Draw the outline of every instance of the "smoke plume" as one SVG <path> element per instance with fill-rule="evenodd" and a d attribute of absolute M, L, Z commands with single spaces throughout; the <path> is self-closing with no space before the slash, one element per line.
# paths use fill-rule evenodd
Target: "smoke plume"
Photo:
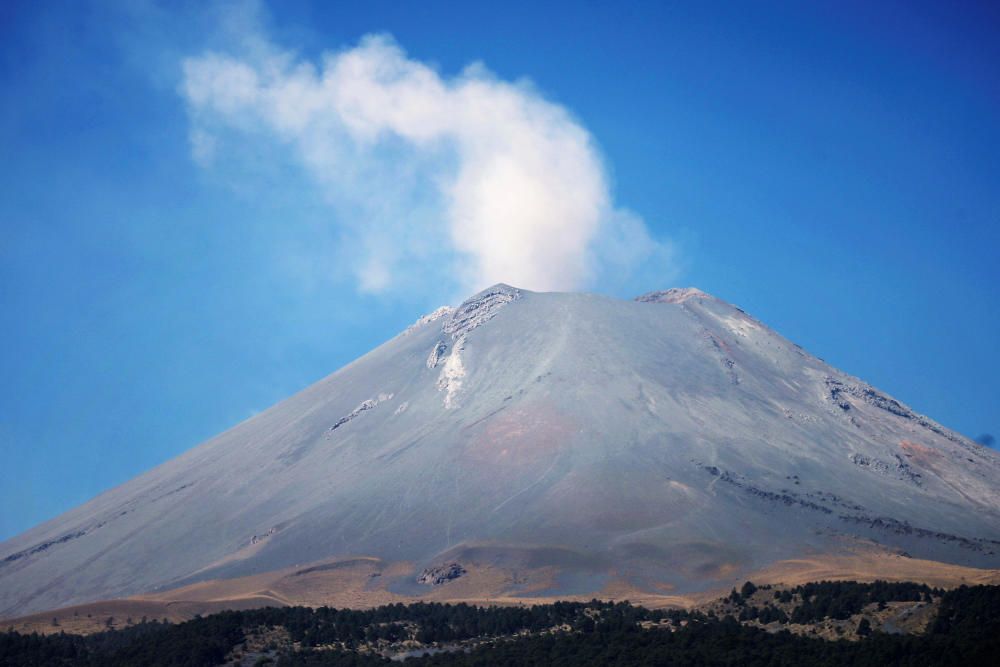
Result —
<path fill-rule="evenodd" d="M 501 81 L 480 64 L 472 64 L 455 76 L 445 77 L 432 67 L 409 57 L 390 35 L 368 35 L 353 47 L 327 53 L 314 62 L 277 47 L 260 31 L 245 39 L 243 52 L 210 51 L 184 60 L 181 92 L 189 107 L 193 158 L 208 169 L 228 146 L 258 143 L 264 152 L 274 146 L 301 168 L 331 206 L 330 224 L 351 247 L 350 266 L 362 291 L 381 292 L 430 278 L 452 280 L 454 288 L 469 291 L 500 281 L 535 290 L 572 290 L 594 284 L 604 276 L 618 276 L 644 263 L 657 262 L 660 275 L 671 268 L 669 246 L 651 238 L 641 218 L 613 204 L 605 168 L 590 134 L 566 109 L 544 98 L 530 83 Z"/>

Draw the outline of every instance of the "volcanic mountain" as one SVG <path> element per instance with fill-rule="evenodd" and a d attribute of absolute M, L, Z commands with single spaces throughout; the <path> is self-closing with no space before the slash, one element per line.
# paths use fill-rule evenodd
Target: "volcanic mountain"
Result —
<path fill-rule="evenodd" d="M 323 603 L 349 592 L 354 605 L 409 599 L 523 599 L 577 596 L 674 595 L 723 588 L 748 578 L 779 580 L 804 562 L 829 576 L 869 576 L 960 579 L 1000 566 L 1000 457 L 802 350 L 743 311 L 696 289 L 672 289 L 625 301 L 591 294 L 535 293 L 500 284 L 452 308 L 441 308 L 353 363 L 233 429 L 43 525 L 0 544 L 0 617 L 107 599 L 192 600 Z"/>

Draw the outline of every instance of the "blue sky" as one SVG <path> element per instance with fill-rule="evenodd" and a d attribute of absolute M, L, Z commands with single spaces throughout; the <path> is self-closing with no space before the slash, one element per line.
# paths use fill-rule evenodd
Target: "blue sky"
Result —
<path fill-rule="evenodd" d="M 675 285 L 694 285 L 739 305 L 807 349 L 969 436 L 998 431 L 1000 272 L 1000 12 L 986 3 L 521 3 L 283 2 L 279 4 L 0 3 L 0 376 L 0 539 L 16 534 L 148 469 L 302 388 L 389 338 L 421 314 L 506 271 L 542 286 L 588 289 L 626 297 Z M 380 117 L 374 144 L 356 124 L 385 109 L 376 102 L 332 118 L 324 107 L 289 130 L 303 109 L 271 94 L 311 66 L 315 91 L 326 64 L 345 56 L 388 61 L 437 91 L 430 104 L 449 119 L 424 139 L 428 118 Z M 509 156 L 515 168 L 573 155 L 536 198 L 519 191 L 509 228 L 485 213 L 503 179 L 474 180 L 510 137 L 522 136 L 532 148 Z M 568 255 L 505 255 L 475 230 L 510 234 L 510 248 L 531 244 L 535 217 L 555 210 L 568 221 L 554 232 L 580 247 Z M 218 63 L 259 73 L 253 98 L 221 94 Z M 581 205 L 566 212 L 557 207 L 568 183 Z M 477 109 L 496 110 L 509 100 L 513 110 L 486 121 Z M 273 62 L 285 69 L 265 80 Z"/>

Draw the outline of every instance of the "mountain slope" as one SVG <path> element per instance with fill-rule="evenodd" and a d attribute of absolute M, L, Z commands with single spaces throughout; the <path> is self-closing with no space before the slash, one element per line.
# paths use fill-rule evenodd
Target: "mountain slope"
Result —
<path fill-rule="evenodd" d="M 1000 457 L 803 351 L 739 309 L 694 289 L 669 290 L 626 301 L 585 294 L 533 293 L 498 284 L 453 309 L 438 310 L 387 343 L 309 388 L 217 437 L 84 505 L 0 545 L 0 617 L 169 588 L 209 579 L 226 579 L 337 558 L 372 557 L 400 565 L 378 586 L 402 596 L 460 584 L 421 573 L 453 562 L 470 571 L 481 563 L 508 574 L 504 588 L 511 595 L 593 594 L 618 581 L 635 590 L 684 592 L 704 589 L 780 560 L 871 545 L 925 559 L 976 567 L 1000 568 Z"/>

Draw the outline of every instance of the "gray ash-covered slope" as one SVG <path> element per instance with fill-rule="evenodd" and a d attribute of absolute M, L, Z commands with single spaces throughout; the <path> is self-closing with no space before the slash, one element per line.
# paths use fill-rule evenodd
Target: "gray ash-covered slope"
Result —
<path fill-rule="evenodd" d="M 318 383 L 179 457 L 61 516 L 0 545 L 0 617 L 168 588 L 205 579 L 225 579 L 336 557 L 373 556 L 387 562 L 412 563 L 412 573 L 393 584 L 402 593 L 419 594 L 418 577 L 427 568 L 486 560 L 514 571 L 546 571 L 552 580 L 530 593 L 551 595 L 596 593 L 614 579 L 640 590 L 694 591 L 800 554 L 834 552 L 854 540 L 931 560 L 977 567 L 1000 567 L 1000 460 L 996 455 L 803 351 L 742 311 L 695 289 L 669 290 L 626 301 L 586 294 L 534 293 L 498 284 L 453 309 L 439 309 L 390 341 Z"/>

